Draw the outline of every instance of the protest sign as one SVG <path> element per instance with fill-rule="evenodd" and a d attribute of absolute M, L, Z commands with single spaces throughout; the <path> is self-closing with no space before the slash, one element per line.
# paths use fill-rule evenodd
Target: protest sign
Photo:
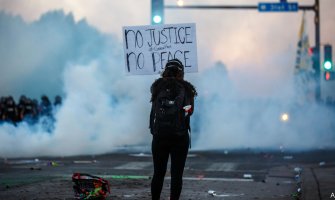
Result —
<path fill-rule="evenodd" d="M 198 68 L 197 66 L 196 27 L 194 23 L 188 24 L 175 24 L 159 25 L 137 26 L 131 26 L 123 27 L 123 41 L 126 73 L 133 75 L 154 74 L 158 74 L 162 72 L 167 61 L 173 59 L 179 59 L 183 64 L 186 73 L 191 72 L 197 72 Z"/>

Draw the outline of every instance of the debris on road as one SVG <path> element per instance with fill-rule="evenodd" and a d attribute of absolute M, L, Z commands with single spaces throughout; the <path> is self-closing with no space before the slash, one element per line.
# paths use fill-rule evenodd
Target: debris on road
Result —
<path fill-rule="evenodd" d="M 108 181 L 102 178 L 88 174 L 84 173 L 74 173 L 72 176 L 72 182 L 74 183 L 73 187 L 74 193 L 75 198 L 80 199 L 105 199 L 110 192 L 110 185 Z"/>

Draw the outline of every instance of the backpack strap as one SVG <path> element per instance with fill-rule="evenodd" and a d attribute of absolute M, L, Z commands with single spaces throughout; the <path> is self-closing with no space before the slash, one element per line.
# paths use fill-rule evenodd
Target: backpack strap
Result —
<path fill-rule="evenodd" d="M 154 132 L 154 114 L 155 102 L 152 102 L 152 104 L 150 113 L 150 117 L 149 126 L 150 132 L 153 136 Z"/>

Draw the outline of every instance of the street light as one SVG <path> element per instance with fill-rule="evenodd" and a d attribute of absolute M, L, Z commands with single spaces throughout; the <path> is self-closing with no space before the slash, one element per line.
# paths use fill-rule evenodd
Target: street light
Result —
<path fill-rule="evenodd" d="M 289 116 L 288 113 L 282 113 L 280 119 L 282 122 L 287 122 L 289 120 Z"/>
<path fill-rule="evenodd" d="M 182 0 L 177 0 L 177 5 L 181 7 L 184 5 L 184 1 Z"/>

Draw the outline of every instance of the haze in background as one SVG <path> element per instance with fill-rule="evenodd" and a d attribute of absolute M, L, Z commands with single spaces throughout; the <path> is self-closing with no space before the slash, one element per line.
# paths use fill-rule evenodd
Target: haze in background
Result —
<path fill-rule="evenodd" d="M 247 96 L 267 96 L 272 95 L 272 91 L 277 89 L 279 85 L 289 79 L 295 63 L 296 46 L 302 16 L 302 12 L 284 13 L 260 13 L 256 10 L 187 10 L 165 9 L 165 23 L 196 23 L 197 28 L 199 63 L 199 70 L 212 66 L 218 61 L 225 63 L 229 73 L 229 77 L 234 83 L 239 91 Z M 62 10 L 66 13 L 72 13 L 75 21 L 85 20 L 101 32 L 115 35 L 121 42 L 122 26 L 145 25 L 150 23 L 150 0 L 141 0 L 137 1 L 129 0 L 116 1 L 100 0 L 93 1 L 89 0 L 74 1 L 64 0 L 0 0 L 0 10 L 22 16 L 25 21 L 30 22 L 38 20 L 42 14 L 55 9 Z M 321 44 L 329 43 L 335 45 L 335 15 L 333 11 L 335 4 L 334 0 L 322 0 L 320 4 L 321 34 Z M 184 0 L 185 5 L 203 4 L 224 5 L 257 5 L 260 0 Z M 311 45 L 314 45 L 314 12 L 306 12 L 306 19 Z M 315 0 L 298 0 L 299 5 L 312 5 Z M 164 0 L 167 5 L 176 5 L 176 0 Z M 279 0 L 268 0 L 265 2 L 279 2 Z M 243 80 L 252 80 L 245 84 Z M 241 74 L 246 74 L 241 78 Z"/>
<path fill-rule="evenodd" d="M 44 131 L 40 124 L 32 127 L 24 123 L 15 127 L 9 124 L 0 125 L 0 156 L 7 157 L 53 155 L 62 155 L 95 154 L 104 153 L 131 146 L 140 146 L 149 147 L 151 139 L 148 128 L 148 122 L 150 107 L 150 85 L 159 76 L 125 76 L 121 40 L 115 35 L 101 32 L 83 20 L 76 20 L 73 15 L 59 10 L 46 13 L 36 21 L 26 22 L 19 16 L 14 16 L 0 11 L 0 47 L 1 73 L 0 96 L 12 95 L 17 99 L 22 94 L 38 99 L 43 93 L 51 97 L 60 93 L 63 97 L 63 105 L 55 114 L 55 129 L 50 133 Z M 190 80 L 198 89 L 199 95 L 196 100 L 196 109 L 192 122 L 193 149 L 261 148 L 278 149 L 280 145 L 291 149 L 304 150 L 313 148 L 333 148 L 334 134 L 330 132 L 334 127 L 335 115 L 324 106 L 319 106 L 313 103 L 297 104 L 292 79 L 293 67 L 286 64 L 292 56 L 290 51 L 280 51 L 275 56 L 264 59 L 262 63 L 267 65 L 267 71 L 259 70 L 258 63 L 243 63 L 241 69 L 232 70 L 222 62 L 205 62 L 199 74 L 186 74 L 186 79 Z M 289 112 L 292 119 L 287 123 L 283 123 L 279 120 L 281 112 Z M 256 86 L 263 86 L 272 81 L 272 88 L 259 93 Z M 206 60 L 206 54 L 199 53 L 199 60 Z M 238 76 L 231 78 L 231 71 L 238 71 Z M 255 69 L 257 72 L 256 77 L 250 76 Z M 245 85 L 247 90 L 241 89 L 240 84 Z M 276 68 L 277 64 L 285 66 L 284 68 Z"/>

